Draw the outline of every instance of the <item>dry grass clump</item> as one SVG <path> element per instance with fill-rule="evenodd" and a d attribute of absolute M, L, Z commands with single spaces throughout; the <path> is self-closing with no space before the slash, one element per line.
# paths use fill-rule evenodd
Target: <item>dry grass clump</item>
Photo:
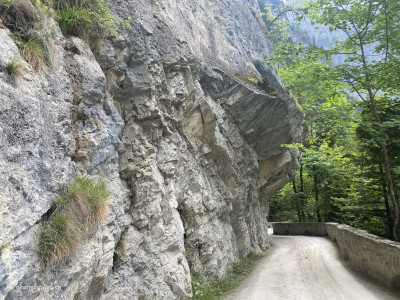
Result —
<path fill-rule="evenodd" d="M 80 242 L 85 239 L 89 231 L 104 220 L 107 210 L 107 203 L 106 201 L 110 194 L 105 183 L 97 181 L 88 177 L 76 177 L 69 187 L 67 192 L 56 200 L 56 208 L 47 221 L 43 222 L 41 228 L 39 235 L 38 249 L 40 257 L 47 263 L 61 261 L 69 258 L 73 253 Z"/>
<path fill-rule="evenodd" d="M 262 78 L 260 78 L 254 75 L 250 74 L 245 74 L 241 76 L 243 80 L 244 80 L 255 85 L 258 85 L 261 81 L 262 83 Z"/>

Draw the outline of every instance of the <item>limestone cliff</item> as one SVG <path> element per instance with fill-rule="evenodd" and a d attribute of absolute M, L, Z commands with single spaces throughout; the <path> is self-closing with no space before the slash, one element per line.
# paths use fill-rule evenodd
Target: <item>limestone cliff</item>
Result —
<path fill-rule="evenodd" d="M 113 0 L 109 3 L 114 13 L 124 18 L 131 16 L 131 28 L 122 30 L 117 38 L 105 38 L 91 49 L 87 43 L 76 37 L 65 38 L 51 19 L 45 21 L 55 32 L 46 40 L 50 55 L 50 65 L 37 72 L 25 62 L 22 74 L 15 78 L 6 73 L 5 66 L 14 55 L 20 54 L 8 28 L 0 28 L 0 241 L 1 249 L 0 272 L 0 299 L 114 299 L 137 299 L 144 296 L 157 299 L 183 299 L 191 296 L 190 267 L 207 275 L 223 276 L 233 263 L 251 251 L 259 251 L 268 247 L 267 227 L 268 197 L 292 178 L 296 172 L 298 152 L 282 148 L 281 144 L 300 141 L 302 114 L 263 60 L 271 54 L 271 46 L 267 35 L 255 17 L 250 7 L 257 7 L 257 0 Z M 80 244 L 78 251 L 69 261 L 52 265 L 44 265 L 37 256 L 37 236 L 41 220 L 54 204 L 57 197 L 68 185 L 76 174 L 91 175 L 105 180 L 112 191 L 106 221 Z M 268 78 L 269 88 L 264 90 L 245 80 L 249 74 Z M 123 258 L 116 256 L 116 247 Z"/>

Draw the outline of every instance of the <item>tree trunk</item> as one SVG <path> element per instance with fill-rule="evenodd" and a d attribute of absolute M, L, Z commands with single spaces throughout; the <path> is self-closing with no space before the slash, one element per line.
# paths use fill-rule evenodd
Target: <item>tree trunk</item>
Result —
<path fill-rule="evenodd" d="M 381 142 L 381 147 L 384 160 L 385 171 L 388 184 L 388 189 L 390 198 L 392 202 L 393 212 L 391 235 L 394 241 L 397 241 L 396 229 L 399 222 L 399 215 L 398 200 L 395 195 L 394 190 L 394 183 L 393 178 L 391 174 L 388 155 L 386 145 L 382 143 Z"/>
<path fill-rule="evenodd" d="M 397 199 L 398 207 L 398 226 L 397 230 L 399 230 L 400 232 L 400 207 L 398 194 L 397 183 L 396 185 L 397 180 L 396 175 L 393 175 L 394 192 L 395 198 Z M 389 151 L 390 153 L 390 150 Z M 396 229 L 395 230 L 396 232 Z M 397 240 L 398 242 L 398 239 Z"/>
<path fill-rule="evenodd" d="M 385 174 L 384 174 L 382 165 L 380 162 L 379 167 L 379 168 L 381 179 L 381 183 L 384 200 L 385 206 L 386 216 L 386 220 L 390 235 L 391 235 L 390 238 L 393 239 L 396 237 L 392 236 L 392 220 L 390 207 L 389 203 L 387 187 L 385 179 Z"/>
<path fill-rule="evenodd" d="M 301 209 L 301 213 L 302 221 L 306 220 L 305 219 L 305 215 L 304 210 L 306 202 L 304 190 L 303 172 L 303 164 L 304 163 L 300 162 L 300 193 L 301 193 L 300 197 Z"/>
<path fill-rule="evenodd" d="M 384 167 L 388 189 L 389 196 L 391 200 L 393 209 L 392 226 L 390 234 L 393 240 L 395 241 L 399 240 L 397 238 L 396 231 L 399 221 L 399 215 L 398 200 L 395 194 L 394 190 L 395 184 L 391 172 L 389 160 L 389 156 L 386 143 L 381 142 L 380 145 L 381 152 L 384 164 Z M 369 87 L 368 90 L 371 106 L 375 119 L 379 125 L 381 122 L 372 90 Z M 367 81 L 369 81 L 368 76 L 367 77 Z"/>
<path fill-rule="evenodd" d="M 314 168 L 314 192 L 315 198 L 316 212 L 317 222 L 321 222 L 320 210 L 319 205 L 319 200 L 318 187 L 318 183 L 317 176 L 315 172 L 315 166 Z"/>
<path fill-rule="evenodd" d="M 329 199 L 327 188 L 327 184 L 324 184 L 324 222 L 328 222 L 330 217 L 328 213 L 328 203 L 330 202 Z M 325 181 L 327 177 L 326 173 L 326 170 L 324 170 L 324 179 Z"/>
<path fill-rule="evenodd" d="M 387 147 L 387 142 L 381 142 L 379 143 L 384 164 L 384 169 L 388 186 L 388 190 L 389 196 L 391 200 L 393 209 L 393 215 L 392 222 L 391 235 L 394 241 L 398 241 L 397 240 L 396 230 L 399 222 L 399 213 L 398 200 L 395 194 L 394 190 L 395 184 L 391 172 Z M 364 47 L 362 37 L 359 38 L 360 44 L 361 56 L 364 70 L 366 70 L 365 81 L 365 86 L 368 93 L 370 105 L 372 110 L 373 115 L 376 121 L 380 126 L 381 120 L 378 111 L 375 99 L 375 95 L 372 90 L 371 86 L 372 86 L 370 75 L 367 70 L 368 70 L 367 65 Z"/>
<path fill-rule="evenodd" d="M 299 199 L 297 191 L 296 183 L 295 180 L 292 180 L 293 187 L 293 191 L 295 196 L 295 202 L 297 214 L 298 220 L 300 222 L 302 222 L 301 217 L 300 206 Z"/>

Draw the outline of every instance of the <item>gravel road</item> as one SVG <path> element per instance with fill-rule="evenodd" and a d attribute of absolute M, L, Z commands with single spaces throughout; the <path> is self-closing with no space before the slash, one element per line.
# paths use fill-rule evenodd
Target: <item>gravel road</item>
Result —
<path fill-rule="evenodd" d="M 361 275 L 350 270 L 339 256 L 338 251 L 333 243 L 328 238 L 303 236 L 271 236 L 272 247 L 267 254 L 259 263 L 255 269 L 234 292 L 227 296 L 224 300 L 345 300 L 389 300 L 400 299 L 400 296 L 378 285 Z"/>

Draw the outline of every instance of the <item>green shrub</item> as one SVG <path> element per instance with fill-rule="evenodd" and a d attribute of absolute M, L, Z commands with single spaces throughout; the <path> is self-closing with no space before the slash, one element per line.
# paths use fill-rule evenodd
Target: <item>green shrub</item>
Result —
<path fill-rule="evenodd" d="M 87 9 L 79 7 L 71 7 L 67 6 L 65 9 L 57 11 L 56 16 L 57 20 L 62 31 L 65 35 L 78 35 L 84 33 L 90 33 L 93 26 L 93 20 L 95 19 L 96 15 L 91 9 Z"/>
<path fill-rule="evenodd" d="M 49 10 L 50 7 L 52 7 L 52 0 L 31 0 L 31 2 L 35 8 L 36 9 L 42 12 L 41 13 L 40 15 L 43 15 L 43 12 L 45 12 L 49 14 L 51 14 L 51 12 Z"/>
<path fill-rule="evenodd" d="M 20 0 L 16 1 L 12 0 L 0 0 L 0 18 L 2 23 L 12 32 L 21 32 L 26 33 L 35 26 L 38 21 L 38 16 L 37 12 L 32 4 L 29 0 Z"/>
<path fill-rule="evenodd" d="M 42 20 L 45 16 L 45 12 L 47 12 L 48 7 L 41 2 L 41 0 L 17 0 L 0 0 L 0 21 L 13 33 L 13 37 L 19 48 L 21 56 L 36 70 L 39 70 L 44 64 L 48 62 L 48 52 L 43 40 L 46 30 L 43 26 Z"/>
<path fill-rule="evenodd" d="M 18 76 L 22 72 L 23 66 L 20 60 L 17 56 L 15 56 L 7 63 L 6 68 L 7 73 L 12 76 Z"/>
<path fill-rule="evenodd" d="M 57 199 L 55 211 L 49 216 L 48 220 L 43 222 L 40 229 L 38 245 L 38 252 L 43 261 L 51 263 L 69 258 L 75 250 L 81 240 L 85 238 L 87 234 L 94 226 L 99 225 L 106 215 L 107 205 L 106 201 L 110 194 L 104 182 L 99 182 L 87 177 L 76 177 L 69 187 L 67 192 Z"/>
<path fill-rule="evenodd" d="M 7 13 L 8 11 L 12 6 L 15 1 L 16 0 L 0 0 L 0 24 L 2 20 Z"/>
<path fill-rule="evenodd" d="M 130 19 L 126 20 L 114 17 L 111 12 L 108 5 L 105 0 L 96 0 L 79 2 L 79 6 L 76 2 L 63 1 L 59 0 L 56 6 L 57 8 L 56 17 L 61 29 L 65 35 L 74 35 L 86 37 L 95 38 L 106 34 L 110 34 L 116 36 L 118 32 L 118 25 L 129 26 Z"/>
<path fill-rule="evenodd" d="M 38 70 L 42 68 L 42 66 L 48 62 L 48 52 L 43 42 L 40 38 L 36 37 L 30 37 L 26 42 L 22 42 L 20 46 L 20 52 L 23 58 L 36 70 Z"/>
<path fill-rule="evenodd" d="M 249 274 L 253 269 L 256 262 L 263 256 L 260 254 L 250 253 L 247 257 L 234 264 L 232 272 L 228 273 L 226 276 L 221 279 L 215 278 L 211 280 L 207 280 L 199 274 L 191 270 L 192 288 L 193 298 L 191 299 L 198 300 L 215 300 L 220 299 L 224 296 L 230 291 L 237 287 L 239 283 L 243 280 L 245 276 Z"/>

